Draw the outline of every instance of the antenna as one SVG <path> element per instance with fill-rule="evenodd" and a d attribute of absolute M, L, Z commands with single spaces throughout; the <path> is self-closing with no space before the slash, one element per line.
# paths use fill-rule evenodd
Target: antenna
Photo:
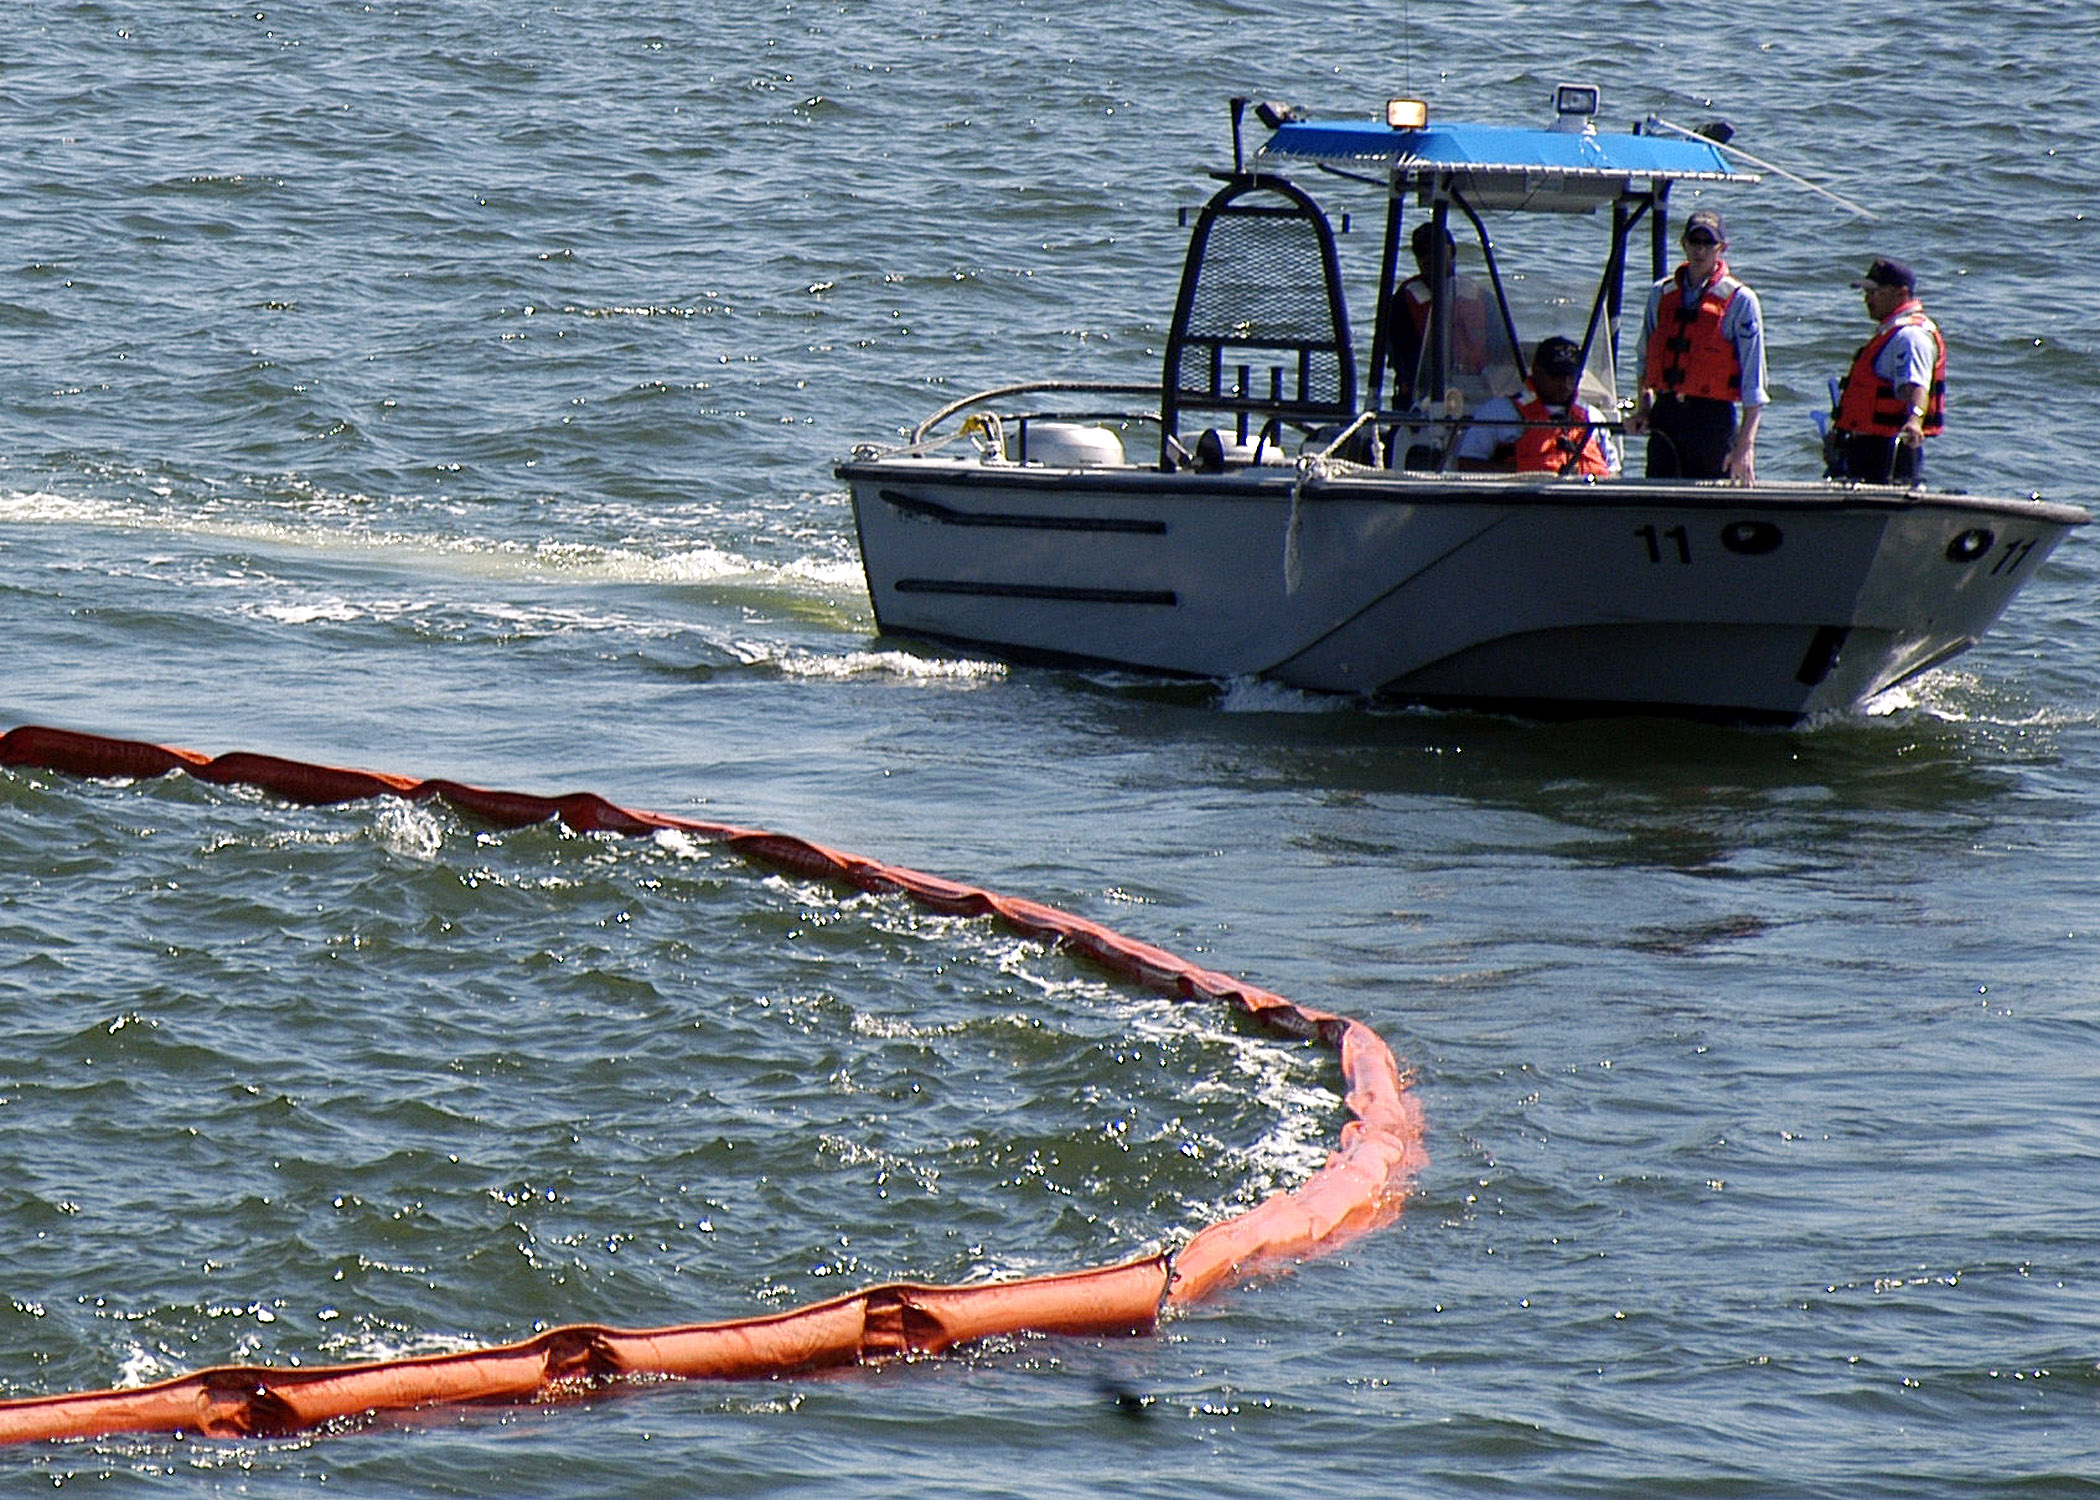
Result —
<path fill-rule="evenodd" d="M 1411 7 L 1407 0 L 1402 0 L 1403 70 L 1403 92 L 1412 98 L 1414 92 L 1412 86 L 1411 68 L 1412 60 Z"/>
<path fill-rule="evenodd" d="M 1721 122 L 1713 122 L 1698 130 L 1688 129 L 1651 114 L 1646 121 L 1648 125 L 1662 128 L 1688 138 L 1706 141 L 1720 150 L 1740 158 L 1763 170 L 1771 172 L 1832 201 L 1856 216 L 1877 223 L 1880 216 L 1839 195 L 1729 143 L 1728 136 L 1733 133 Z"/>

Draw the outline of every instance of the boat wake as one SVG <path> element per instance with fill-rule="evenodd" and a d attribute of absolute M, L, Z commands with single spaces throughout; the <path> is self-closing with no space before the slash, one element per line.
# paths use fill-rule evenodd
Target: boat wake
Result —
<path fill-rule="evenodd" d="M 2100 721 L 2100 706 L 2078 709 L 2032 700 L 1969 671 L 1942 669 L 1883 691 L 1862 705 L 1861 715 L 1872 720 L 1925 720 L 1951 725 L 1969 725 L 2008 730 L 2058 729 Z"/>
<path fill-rule="evenodd" d="M 769 666 L 785 678 L 824 681 L 889 677 L 912 683 L 965 686 L 1005 679 L 1010 673 L 1006 665 L 999 662 L 961 657 L 930 657 L 899 650 L 853 651 L 837 654 L 808 651 L 778 652 L 775 643 L 752 643 L 752 664 Z"/>
<path fill-rule="evenodd" d="M 1319 714 L 1332 713 L 1357 706 L 1355 700 L 1333 694 L 1310 692 L 1277 682 L 1249 676 L 1226 680 L 1217 706 L 1219 711 L 1230 714 Z"/>

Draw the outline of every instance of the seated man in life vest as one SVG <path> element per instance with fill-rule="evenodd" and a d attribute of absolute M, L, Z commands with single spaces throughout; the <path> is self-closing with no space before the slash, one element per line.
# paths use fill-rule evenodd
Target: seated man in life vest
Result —
<path fill-rule="evenodd" d="M 1580 347 L 1567 338 L 1556 336 L 1541 341 L 1533 356 L 1529 393 L 1522 398 L 1498 396 L 1481 405 L 1454 449 L 1454 464 L 1459 470 L 1554 474 L 1564 477 L 1603 477 L 1620 473 L 1620 459 L 1602 415 L 1574 400 L 1583 369 Z"/>

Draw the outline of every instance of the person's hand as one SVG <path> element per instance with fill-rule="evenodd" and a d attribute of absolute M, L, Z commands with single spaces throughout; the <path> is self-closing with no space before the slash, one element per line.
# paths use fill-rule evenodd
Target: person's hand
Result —
<path fill-rule="evenodd" d="M 1916 447 L 1922 444 L 1924 438 L 1922 414 L 1913 413 L 1896 435 L 1897 445 L 1905 447 Z"/>
<path fill-rule="evenodd" d="M 1725 470 L 1729 477 L 1746 487 L 1754 486 L 1756 481 L 1754 459 L 1754 448 L 1746 447 L 1739 450 L 1732 450 L 1726 459 Z"/>

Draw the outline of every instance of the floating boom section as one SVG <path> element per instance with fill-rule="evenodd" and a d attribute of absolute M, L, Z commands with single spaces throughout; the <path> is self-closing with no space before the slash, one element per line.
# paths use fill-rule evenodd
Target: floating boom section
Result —
<path fill-rule="evenodd" d="M 1336 1148 L 1304 1185 L 1197 1233 L 1181 1248 L 1116 1265 L 1019 1280 L 951 1286 L 892 1283 L 777 1315 L 644 1330 L 578 1324 L 554 1328 L 525 1341 L 456 1353 L 320 1367 L 220 1366 L 142 1387 L 36 1396 L 0 1402 L 0 1443 L 137 1433 L 187 1433 L 219 1438 L 278 1435 L 376 1414 L 452 1403 L 548 1401 L 636 1379 L 753 1379 L 941 1353 L 967 1341 L 1021 1333 L 1102 1335 L 1152 1332 L 1164 1311 L 1205 1298 L 1250 1272 L 1320 1255 L 1395 1219 L 1423 1155 L 1420 1109 L 1389 1047 L 1364 1024 L 1300 1005 L 1058 909 L 831 849 L 793 836 L 624 808 L 588 792 L 549 797 L 239 753 L 216 755 L 39 726 L 22 726 L 0 735 L 0 763 L 95 778 L 150 779 L 180 771 L 208 784 L 252 786 L 299 805 L 335 805 L 382 797 L 444 801 L 470 816 L 512 828 L 556 819 L 576 831 L 644 834 L 669 829 L 721 843 L 759 864 L 881 893 L 900 892 L 933 911 L 991 918 L 1170 995 L 1230 1005 L 1282 1033 L 1322 1041 L 1337 1052 L 1349 1115 Z"/>
<path fill-rule="evenodd" d="M 18 1442 L 143 1432 L 190 1433 L 213 1438 L 275 1437 L 378 1413 L 448 1404 L 545 1401 L 584 1393 L 621 1379 L 707 1379 L 762 1378 L 941 1352 L 965 1341 L 1023 1330 L 1075 1334 L 1126 1334 L 1154 1328 L 1168 1275 L 1164 1254 L 1114 1267 L 1013 1282 L 954 1287 L 889 1284 L 767 1318 L 637 1331 L 590 1325 L 564 1325 L 522 1342 L 449 1354 L 321 1367 L 221 1366 L 137 1388 L 81 1392 L 0 1403 L 0 1441 Z"/>

